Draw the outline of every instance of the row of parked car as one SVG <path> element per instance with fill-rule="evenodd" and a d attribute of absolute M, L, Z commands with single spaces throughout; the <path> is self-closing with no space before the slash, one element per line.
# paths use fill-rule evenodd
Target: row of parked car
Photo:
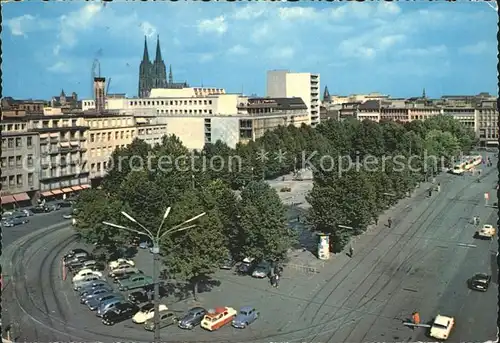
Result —
<path fill-rule="evenodd" d="M 220 268 L 226 270 L 232 270 L 235 266 L 235 272 L 240 275 L 250 275 L 255 278 L 265 278 L 270 276 L 274 273 L 275 274 L 281 273 L 283 269 L 278 263 L 274 263 L 267 260 L 263 260 L 259 261 L 252 258 L 246 258 L 242 261 L 240 263 L 236 263 L 230 256 L 221 264 Z"/>
<path fill-rule="evenodd" d="M 61 201 L 56 203 L 50 204 L 41 204 L 34 207 L 29 208 L 25 209 L 19 209 L 10 211 L 6 211 L 2 213 L 2 218 L 1 225 L 4 227 L 12 227 L 28 223 L 29 221 L 28 217 L 32 217 L 36 214 L 47 213 L 53 212 L 65 207 L 71 207 L 73 203 L 72 201 Z M 72 215 L 64 215 L 63 217 L 66 219 L 70 219 Z"/>
<path fill-rule="evenodd" d="M 96 311 L 96 315 L 101 318 L 103 324 L 112 325 L 130 319 L 136 324 L 143 324 L 145 330 L 154 331 L 154 306 L 151 302 L 154 292 L 154 288 L 150 279 L 137 269 L 133 260 L 125 259 L 120 259 L 111 262 L 106 266 L 93 260 L 91 254 L 82 249 L 74 249 L 64 256 L 64 263 L 72 274 L 73 289 L 77 292 L 80 299 L 80 303 L 87 306 L 92 311 Z M 216 330 L 229 323 L 236 328 L 245 328 L 257 319 L 259 315 L 255 308 L 247 306 L 242 308 L 239 312 L 230 307 L 219 307 L 211 310 L 207 310 L 201 307 L 193 307 L 181 316 L 176 312 L 169 310 L 165 304 L 159 304 L 159 324 L 160 328 L 176 325 L 182 329 L 190 330 L 198 326 L 210 331 Z M 116 291 L 112 284 L 116 284 L 119 290 L 136 290 L 128 294 L 127 298 L 122 294 Z M 160 284 L 158 296 L 163 297 L 168 293 Z M 107 280 L 104 274 L 107 268 L 108 272 Z"/>

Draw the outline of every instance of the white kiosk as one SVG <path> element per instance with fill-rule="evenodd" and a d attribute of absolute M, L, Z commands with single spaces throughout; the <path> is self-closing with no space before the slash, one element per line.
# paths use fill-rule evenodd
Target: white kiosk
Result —
<path fill-rule="evenodd" d="M 330 240 L 329 238 L 330 234 L 320 233 L 318 233 L 319 240 L 318 245 L 318 258 L 321 260 L 328 260 L 330 257 Z"/>

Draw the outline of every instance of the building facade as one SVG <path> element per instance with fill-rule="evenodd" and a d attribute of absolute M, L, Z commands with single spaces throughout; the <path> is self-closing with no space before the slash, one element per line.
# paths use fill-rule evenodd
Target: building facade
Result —
<path fill-rule="evenodd" d="M 3 118 L 1 123 L 2 127 L 2 157 L 1 155 L 2 180 L 1 201 L 3 207 L 18 207 L 34 203 L 37 199 L 37 192 L 39 189 L 39 163 L 40 155 L 38 134 L 28 130 L 28 122 L 15 119 Z"/>
<path fill-rule="evenodd" d="M 320 74 L 304 73 L 294 73 L 284 70 L 267 71 L 267 87 L 266 96 L 273 98 L 285 98 L 298 97 L 302 99 L 308 108 L 308 112 L 310 119 L 310 125 L 315 126 L 320 123 Z"/>
<path fill-rule="evenodd" d="M 477 136 L 479 140 L 480 145 L 484 147 L 491 146 L 498 146 L 499 132 L 498 114 L 497 99 L 492 99 L 490 100 L 482 100 L 477 107 L 475 115 L 476 121 Z"/>

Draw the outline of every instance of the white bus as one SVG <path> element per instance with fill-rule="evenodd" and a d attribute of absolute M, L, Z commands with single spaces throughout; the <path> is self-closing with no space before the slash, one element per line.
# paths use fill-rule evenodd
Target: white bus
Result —
<path fill-rule="evenodd" d="M 481 164 L 483 160 L 482 156 L 478 155 L 473 155 L 475 156 L 466 156 L 462 158 L 462 160 L 454 165 L 452 172 L 454 174 L 460 175 L 467 171 L 468 171 Z"/>

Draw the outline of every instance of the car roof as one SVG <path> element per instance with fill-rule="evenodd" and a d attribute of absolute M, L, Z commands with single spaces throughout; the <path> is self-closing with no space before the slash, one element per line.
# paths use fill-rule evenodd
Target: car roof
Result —
<path fill-rule="evenodd" d="M 254 309 L 253 307 L 249 306 L 245 306 L 241 308 L 240 311 L 248 312 Z"/>
<path fill-rule="evenodd" d="M 434 323 L 441 325 L 446 326 L 448 325 L 448 321 L 451 321 L 452 319 L 453 318 L 441 315 L 438 314 L 435 319 Z"/>
<path fill-rule="evenodd" d="M 145 310 L 154 308 L 154 304 L 150 303 L 148 303 L 144 305 L 141 308 L 141 310 Z"/>
<path fill-rule="evenodd" d="M 191 308 L 188 312 L 192 312 L 207 311 L 204 308 L 200 307 L 195 307 Z"/>

